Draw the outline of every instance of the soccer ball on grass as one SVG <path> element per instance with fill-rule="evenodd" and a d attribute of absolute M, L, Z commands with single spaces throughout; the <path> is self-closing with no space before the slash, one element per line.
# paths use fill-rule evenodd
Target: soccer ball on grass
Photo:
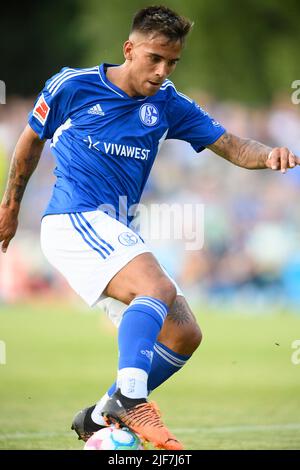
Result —
<path fill-rule="evenodd" d="M 144 450 L 143 444 L 136 434 L 135 434 L 127 428 L 118 429 L 114 426 L 108 426 L 94 433 L 87 441 L 84 446 L 84 450 Z"/>

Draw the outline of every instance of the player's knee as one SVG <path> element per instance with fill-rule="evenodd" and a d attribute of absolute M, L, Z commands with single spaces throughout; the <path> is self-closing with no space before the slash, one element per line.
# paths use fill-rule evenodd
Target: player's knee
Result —
<path fill-rule="evenodd" d="M 183 328 L 179 329 L 177 335 L 174 339 L 174 348 L 180 353 L 184 355 L 192 355 L 200 345 L 202 340 L 202 333 L 200 328 L 196 322 L 193 322 Z"/>
<path fill-rule="evenodd" d="M 196 322 L 190 324 L 185 328 L 183 328 L 180 335 L 177 339 L 177 347 L 182 351 L 184 351 L 184 354 L 189 355 L 193 354 L 200 345 L 202 340 L 202 333 L 200 328 Z"/>
<path fill-rule="evenodd" d="M 164 344 L 168 347 L 175 352 L 183 355 L 190 356 L 194 353 L 201 343 L 202 339 L 202 333 L 200 327 L 195 323 L 194 323 L 187 326 L 176 329 L 171 336 L 165 332 L 167 331 L 162 332 L 158 338 L 158 341 Z"/>
<path fill-rule="evenodd" d="M 202 332 L 198 324 L 194 322 L 193 327 L 191 334 L 191 345 L 194 351 L 199 347 L 202 341 L 203 337 Z"/>
<path fill-rule="evenodd" d="M 176 298 L 177 292 L 175 287 L 173 283 L 167 278 L 163 278 L 159 281 L 158 281 L 154 289 L 155 293 L 154 296 L 155 296 L 166 303 L 170 308 L 174 302 Z"/>
<path fill-rule="evenodd" d="M 159 291 L 159 295 L 164 297 L 165 299 L 165 303 L 170 307 L 171 307 L 175 300 L 177 295 L 177 291 L 175 286 L 174 285 L 168 278 L 163 278 L 158 284 Z"/>
<path fill-rule="evenodd" d="M 169 278 L 165 277 L 164 278 L 160 278 L 154 282 L 153 282 L 151 286 L 147 286 L 147 289 L 143 289 L 135 295 L 147 295 L 158 299 L 162 301 L 170 307 L 174 302 L 176 298 L 177 292 L 175 286 Z"/>

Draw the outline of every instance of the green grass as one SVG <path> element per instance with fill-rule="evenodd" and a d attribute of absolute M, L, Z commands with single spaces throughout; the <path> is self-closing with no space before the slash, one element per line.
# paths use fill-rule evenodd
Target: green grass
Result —
<path fill-rule="evenodd" d="M 210 312 L 205 314 L 197 314 L 204 333 L 204 342 L 184 369 L 153 393 L 153 399 L 157 401 L 163 413 L 165 421 L 184 443 L 186 449 L 300 449 L 300 365 L 293 365 L 291 361 L 291 342 L 300 338 L 300 317 L 284 314 L 277 314 L 262 316 L 239 316 Z M 85 406 L 92 404 L 103 394 L 114 379 L 117 362 L 116 333 L 104 316 L 97 310 L 74 309 L 70 306 L 50 305 L 23 305 L 0 308 L 0 339 L 6 343 L 7 365 L 0 365 L 0 449 L 82 449 L 83 441 L 77 441 L 70 429 L 70 423 L 75 412 Z"/>

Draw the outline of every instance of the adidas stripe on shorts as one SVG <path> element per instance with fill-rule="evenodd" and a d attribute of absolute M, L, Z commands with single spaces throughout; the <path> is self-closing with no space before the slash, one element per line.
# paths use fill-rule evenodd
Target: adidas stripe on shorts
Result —
<path fill-rule="evenodd" d="M 151 251 L 138 235 L 125 225 L 101 211 L 94 211 L 63 214 L 46 215 L 42 220 L 41 229 L 41 248 L 46 258 L 66 279 L 75 292 L 91 307 L 96 305 L 103 308 L 115 325 L 119 325 L 123 312 L 127 306 L 118 300 L 105 296 L 103 292 L 110 281 L 127 263 L 140 254 Z M 163 268 L 162 268 L 175 285 L 178 295 L 183 295 L 176 283 Z"/>

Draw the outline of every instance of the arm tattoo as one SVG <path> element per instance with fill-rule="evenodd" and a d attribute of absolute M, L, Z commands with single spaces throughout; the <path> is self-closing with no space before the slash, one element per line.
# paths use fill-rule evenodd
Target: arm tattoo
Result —
<path fill-rule="evenodd" d="M 183 302 L 184 299 L 181 300 L 180 297 L 177 297 L 172 306 L 168 314 L 168 318 L 178 325 L 178 326 L 196 321 L 193 315 L 185 301 Z"/>
<path fill-rule="evenodd" d="M 17 146 L 12 159 L 10 167 L 6 189 L 3 197 L 2 204 L 6 207 L 18 208 L 21 202 L 27 184 L 30 177 L 34 171 L 38 163 L 44 143 L 36 141 L 27 146 Z"/>
<path fill-rule="evenodd" d="M 209 149 L 234 164 L 241 167 L 249 169 L 262 169 L 266 168 L 266 161 L 269 153 L 272 149 L 265 145 L 254 140 L 241 138 L 226 132 L 214 143 L 208 146 Z"/>

